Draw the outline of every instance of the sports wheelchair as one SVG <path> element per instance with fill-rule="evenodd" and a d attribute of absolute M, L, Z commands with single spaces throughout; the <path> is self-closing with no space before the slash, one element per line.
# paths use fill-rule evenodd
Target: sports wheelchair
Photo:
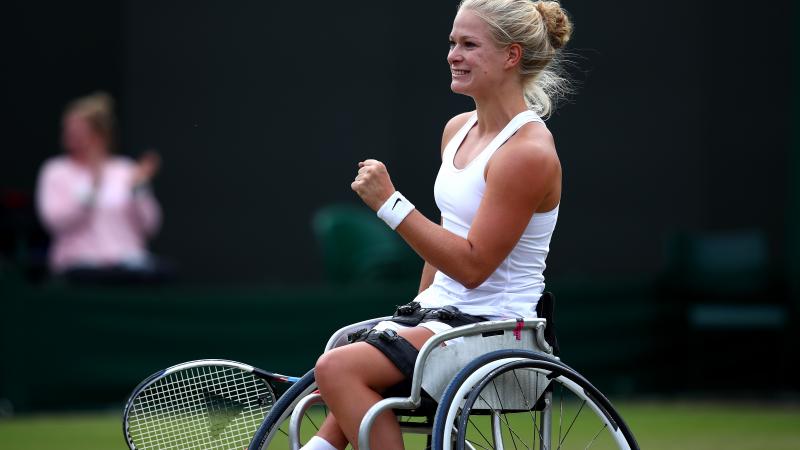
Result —
<path fill-rule="evenodd" d="M 427 434 L 424 448 L 437 450 L 466 449 L 584 449 L 588 448 L 639 449 L 631 431 L 606 397 L 582 376 L 558 359 L 558 347 L 553 319 L 553 295 L 544 293 L 537 306 L 538 318 L 481 322 L 455 328 L 435 335 L 422 346 L 417 357 L 409 392 L 407 382 L 384 393 L 385 398 L 368 410 L 360 426 L 358 440 L 360 450 L 370 450 L 369 435 L 375 419 L 390 408 L 397 414 L 403 434 Z M 278 400 L 253 437 L 249 449 L 298 449 L 316 432 L 325 412 L 324 403 L 316 389 L 313 368 L 295 384 Z M 348 343 L 347 335 L 357 330 L 372 327 L 389 316 L 352 324 L 335 332 L 326 344 L 326 351 Z M 460 342 L 441 345 L 456 339 Z"/>

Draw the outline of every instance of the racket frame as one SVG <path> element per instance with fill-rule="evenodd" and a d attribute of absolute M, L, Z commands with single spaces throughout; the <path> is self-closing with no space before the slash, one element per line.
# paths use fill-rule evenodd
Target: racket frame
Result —
<path fill-rule="evenodd" d="M 134 389 L 126 402 L 123 414 L 123 433 L 127 444 L 131 450 L 139 450 L 132 441 L 129 432 L 129 426 L 128 417 L 135 400 L 139 394 L 157 381 L 169 375 L 183 370 L 201 367 L 217 366 L 237 368 L 245 372 L 250 373 L 264 380 L 269 388 L 274 400 L 277 401 L 275 390 L 274 382 L 293 384 L 301 378 L 269 372 L 247 364 L 235 361 L 223 359 L 199 359 L 180 363 L 158 371 L 152 374 L 139 383 Z"/>

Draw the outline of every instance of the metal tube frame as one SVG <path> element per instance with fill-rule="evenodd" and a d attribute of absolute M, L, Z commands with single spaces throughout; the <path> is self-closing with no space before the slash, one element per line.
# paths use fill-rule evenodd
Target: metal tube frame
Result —
<path fill-rule="evenodd" d="M 492 436 L 494 444 L 496 450 L 504 450 L 504 447 L 502 435 L 502 427 L 499 413 L 495 412 L 492 412 L 491 416 Z"/>
<path fill-rule="evenodd" d="M 516 319 L 482 322 L 454 328 L 435 335 L 425 342 L 420 350 L 416 360 L 413 374 L 410 396 L 406 398 L 402 397 L 391 397 L 380 401 L 371 407 L 366 413 L 359 428 L 358 443 L 360 450 L 370 450 L 369 437 L 372 426 L 379 415 L 385 411 L 391 409 L 410 410 L 419 407 L 421 400 L 421 390 L 424 365 L 432 351 L 447 341 L 457 338 L 472 335 L 497 331 L 507 331 L 517 329 L 518 323 Z M 547 353 L 552 355 L 552 348 L 546 341 L 543 335 L 547 320 L 538 318 L 527 318 L 523 320 L 522 329 L 533 329 L 536 333 L 536 341 L 539 347 Z M 327 350 L 336 345 L 344 334 L 390 318 L 386 317 L 381 319 L 366 321 L 341 329 L 329 339 Z"/>
<path fill-rule="evenodd" d="M 548 390 L 544 395 L 545 406 L 540 413 L 540 422 L 539 429 L 541 434 L 540 439 L 540 450 L 548 450 L 552 449 L 552 393 Z"/>
<path fill-rule="evenodd" d="M 325 403 L 324 401 L 319 393 L 312 393 L 303 398 L 295 407 L 291 415 L 288 432 L 291 450 L 300 450 L 301 439 L 300 438 L 300 427 L 302 420 L 304 414 L 312 405 Z"/>

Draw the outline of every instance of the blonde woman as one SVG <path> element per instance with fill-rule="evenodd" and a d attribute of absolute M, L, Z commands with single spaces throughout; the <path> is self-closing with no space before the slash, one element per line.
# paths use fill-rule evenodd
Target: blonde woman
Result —
<path fill-rule="evenodd" d="M 112 98 L 106 93 L 98 92 L 75 100 L 67 106 L 62 118 L 62 145 L 66 154 L 48 159 L 40 171 L 37 187 L 37 207 L 42 221 L 51 234 L 52 241 L 49 257 L 51 271 L 56 274 L 83 273 L 101 273 L 107 270 L 135 271 L 147 269 L 151 262 L 146 247 L 148 238 L 154 235 L 160 226 L 161 214 L 159 205 L 148 186 L 159 167 L 159 156 L 152 152 L 145 153 L 139 162 L 113 154 L 115 127 Z"/>
<path fill-rule="evenodd" d="M 442 216 L 440 225 L 427 219 L 393 186 L 386 166 L 373 158 L 360 162 L 351 188 L 426 261 L 422 274 L 419 293 L 414 302 L 398 309 L 394 318 L 352 338 L 353 343 L 321 355 L 314 370 L 320 392 L 332 413 L 304 450 L 344 449 L 349 442 L 356 446 L 359 423 L 368 409 L 382 398 L 385 389 L 409 379 L 418 348 L 434 334 L 452 327 L 481 320 L 535 316 L 535 306 L 544 288 L 545 261 L 558 213 L 561 189 L 561 169 L 553 138 L 541 118 L 551 113 L 551 95 L 559 90 L 558 79 L 551 66 L 571 35 L 571 23 L 558 2 L 519 0 L 462 0 L 453 24 L 447 61 L 452 75 L 451 90 L 474 99 L 475 109 L 452 118 L 445 127 L 442 142 L 442 163 L 433 191 Z M 403 443 L 396 418 L 388 411 L 377 419 L 370 438 L 373 449 L 402 450 Z"/>

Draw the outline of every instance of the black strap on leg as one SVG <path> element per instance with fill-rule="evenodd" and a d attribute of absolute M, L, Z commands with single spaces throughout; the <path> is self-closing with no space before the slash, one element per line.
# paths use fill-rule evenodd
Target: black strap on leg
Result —
<path fill-rule="evenodd" d="M 405 305 L 398 306 L 393 316 L 390 320 L 401 325 L 413 327 L 417 326 L 423 319 L 427 310 L 422 308 L 418 302 L 413 301 Z"/>
<path fill-rule="evenodd" d="M 418 353 L 418 350 L 409 342 L 395 331 L 390 329 L 381 331 L 371 330 L 359 336 L 358 340 L 353 342 L 363 341 L 373 346 L 383 353 L 398 369 L 409 380 L 413 375 L 414 367 Z"/>

